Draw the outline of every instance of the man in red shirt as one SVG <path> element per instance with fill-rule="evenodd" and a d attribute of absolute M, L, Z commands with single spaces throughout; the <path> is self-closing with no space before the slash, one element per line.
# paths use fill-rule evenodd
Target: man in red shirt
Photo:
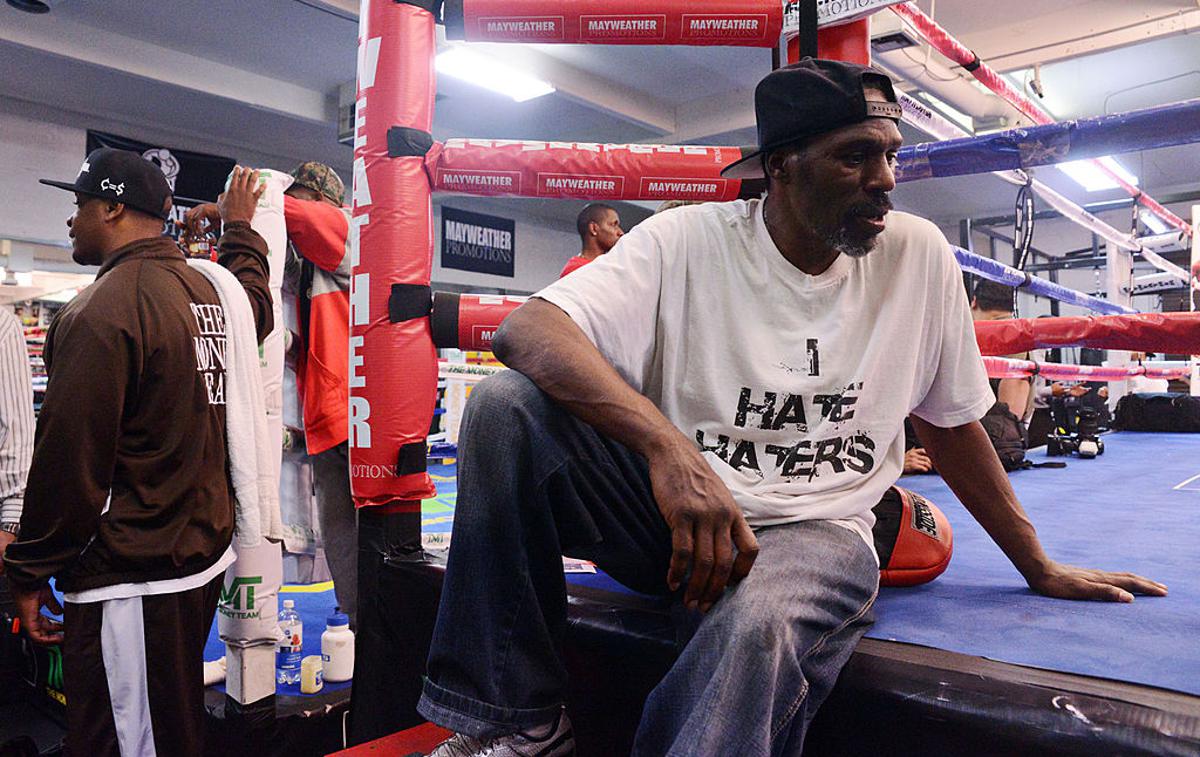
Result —
<path fill-rule="evenodd" d="M 570 259 L 560 273 L 560 278 L 565 276 L 608 252 L 613 247 L 623 234 L 618 213 L 611 206 L 600 203 L 591 203 L 582 210 L 577 219 L 577 229 L 581 237 L 582 247 L 580 254 Z"/>

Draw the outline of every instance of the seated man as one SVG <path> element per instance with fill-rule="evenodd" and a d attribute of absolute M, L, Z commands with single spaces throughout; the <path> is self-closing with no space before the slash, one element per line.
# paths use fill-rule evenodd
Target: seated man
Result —
<path fill-rule="evenodd" d="M 958 269 L 947 242 L 930 222 L 890 210 L 900 111 L 889 78 L 855 64 L 808 59 L 767 75 L 755 94 L 760 150 L 726 171 L 737 178 L 767 173 L 766 199 L 682 207 L 641 222 L 609 255 L 542 291 L 504 321 L 494 343 L 497 356 L 513 369 L 478 384 L 467 407 L 461 434 L 458 502 L 449 561 L 419 712 L 457 733 L 433 755 L 564 755 L 574 752 L 572 730 L 563 708 L 565 670 L 557 651 L 567 617 L 560 553 L 591 560 L 632 590 L 676 597 L 686 607 L 692 637 L 645 705 L 634 751 L 638 755 L 759 755 L 800 753 L 807 727 L 869 624 L 879 578 L 870 511 L 901 473 L 904 419 L 911 413 L 936 468 L 1036 591 L 1055 597 L 1131 601 L 1133 591 L 1161 595 L 1165 587 L 1140 578 L 1060 565 L 1044 553 L 978 421 L 992 403 Z"/>

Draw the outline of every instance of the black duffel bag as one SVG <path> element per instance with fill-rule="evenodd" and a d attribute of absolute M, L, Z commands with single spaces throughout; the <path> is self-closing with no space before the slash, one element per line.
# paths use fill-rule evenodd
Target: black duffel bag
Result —
<path fill-rule="evenodd" d="M 1200 398 L 1181 393 L 1135 393 L 1121 397 L 1115 409 L 1114 428 L 1130 431 L 1174 432 L 1200 432 Z"/>
<path fill-rule="evenodd" d="M 1033 466 L 1025 457 L 1028 441 L 1026 430 L 1018 417 L 1010 411 L 1006 403 L 997 401 L 987 412 L 980 422 L 987 433 L 1005 470 L 1010 471 L 1025 469 Z"/>

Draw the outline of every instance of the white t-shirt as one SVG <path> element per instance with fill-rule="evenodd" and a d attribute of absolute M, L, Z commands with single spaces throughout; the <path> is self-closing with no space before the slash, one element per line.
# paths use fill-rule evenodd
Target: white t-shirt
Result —
<path fill-rule="evenodd" d="M 901 474 L 904 449 L 903 421 L 911 411 L 938 427 L 953 427 L 980 419 L 994 402 L 977 346 L 960 270 L 944 237 L 934 225 L 915 216 L 893 211 L 874 249 L 864 257 L 839 256 L 825 273 L 809 276 L 784 259 L 766 229 L 759 200 L 681 207 L 648 219 L 624 236 L 610 253 L 536 294 L 564 310 L 628 382 L 651 400 L 675 426 L 696 443 L 743 510 L 749 524 L 756 527 L 813 519 L 831 520 L 858 533 L 871 546 L 872 507 Z"/>

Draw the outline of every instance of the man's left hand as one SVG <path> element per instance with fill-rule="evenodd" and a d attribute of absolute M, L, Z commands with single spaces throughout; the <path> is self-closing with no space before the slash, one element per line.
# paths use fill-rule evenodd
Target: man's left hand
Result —
<path fill-rule="evenodd" d="M 63 609 L 48 584 L 43 584 L 38 588 L 29 589 L 10 585 L 11 592 L 15 603 L 22 628 L 32 641 L 40 645 L 51 645 L 63 643 L 63 624 L 41 614 L 41 607 L 46 606 L 54 613 L 62 613 Z"/>
<path fill-rule="evenodd" d="M 185 234 L 189 237 L 198 239 L 203 237 L 206 233 L 219 231 L 221 224 L 221 215 L 218 205 L 214 203 L 204 203 L 185 210 L 183 224 Z"/>
<path fill-rule="evenodd" d="M 1164 596 L 1168 593 L 1165 585 L 1131 573 L 1123 572 L 1111 572 L 1084 568 L 1052 562 L 1036 579 L 1028 579 L 1029 587 L 1046 596 L 1065 599 L 1119 602 L 1132 602 L 1135 594 L 1154 596 Z"/>
<path fill-rule="evenodd" d="M 4 554 L 9 544 L 13 543 L 16 539 L 16 535 L 6 531 L 0 531 L 0 576 L 3 576 L 5 571 L 5 566 L 3 560 Z"/>

